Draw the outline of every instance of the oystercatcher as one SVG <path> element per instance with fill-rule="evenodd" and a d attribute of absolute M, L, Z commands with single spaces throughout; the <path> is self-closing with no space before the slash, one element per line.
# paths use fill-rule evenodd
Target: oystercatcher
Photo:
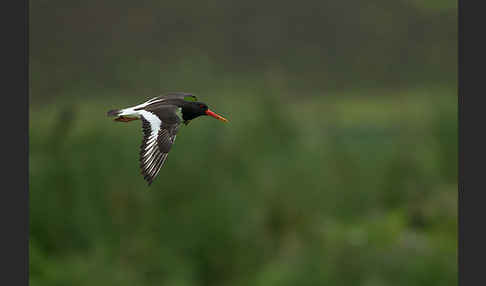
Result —
<path fill-rule="evenodd" d="M 117 117 L 113 120 L 120 122 L 129 122 L 135 120 L 141 119 L 143 131 L 143 139 L 140 148 L 140 164 L 141 172 L 149 186 L 161 169 L 176 138 L 177 132 L 182 122 L 186 125 L 193 119 L 203 115 L 208 115 L 227 123 L 227 119 L 211 111 L 205 103 L 197 101 L 197 98 L 193 95 L 188 93 L 176 92 L 153 98 L 139 105 L 118 110 L 111 110 L 106 113 L 109 116 Z"/>

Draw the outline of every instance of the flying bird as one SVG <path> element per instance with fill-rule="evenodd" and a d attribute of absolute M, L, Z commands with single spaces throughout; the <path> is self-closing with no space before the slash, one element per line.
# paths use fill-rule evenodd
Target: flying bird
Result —
<path fill-rule="evenodd" d="M 177 131 L 183 122 L 186 126 L 192 120 L 200 116 L 208 115 L 224 122 L 228 120 L 210 110 L 206 104 L 202 102 L 198 102 L 195 96 L 188 93 L 176 92 L 153 98 L 141 104 L 135 106 L 117 110 L 109 110 L 106 115 L 117 118 L 113 119 L 118 122 L 129 122 L 135 120 L 142 120 L 143 138 L 140 148 L 140 163 L 141 173 L 150 186 L 163 165 L 176 138 Z"/>

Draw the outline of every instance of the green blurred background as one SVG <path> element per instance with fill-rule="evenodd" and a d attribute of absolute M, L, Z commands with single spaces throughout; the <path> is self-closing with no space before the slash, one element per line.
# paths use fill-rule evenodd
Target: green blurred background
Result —
<path fill-rule="evenodd" d="M 457 285 L 457 2 L 449 0 L 301 1 L 157 1 L 31 0 L 30 5 L 30 281 L 33 285 L 375 285 Z M 130 106 L 169 91 L 190 92 L 231 121 L 228 125 L 209 118 L 199 118 L 181 129 L 169 157 L 154 183 L 148 188 L 139 171 L 138 154 L 142 137 L 141 122 L 117 123 L 105 116 L 108 109 Z"/>

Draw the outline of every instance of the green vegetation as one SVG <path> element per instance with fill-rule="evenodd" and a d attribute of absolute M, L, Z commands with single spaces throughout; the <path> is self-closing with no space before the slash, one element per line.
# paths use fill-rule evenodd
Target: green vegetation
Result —
<path fill-rule="evenodd" d="M 368 286 L 457 285 L 457 92 L 450 88 L 431 88 L 375 90 L 328 94 L 295 94 L 285 89 L 271 88 L 233 89 L 228 86 L 223 89 L 197 93 L 199 99 L 231 121 L 227 124 L 208 118 L 197 119 L 181 129 L 165 165 L 151 187 L 147 186 L 139 172 L 138 151 L 142 134 L 140 122 L 117 123 L 106 117 L 106 110 L 140 103 L 146 96 L 116 97 L 108 91 L 87 98 L 73 94 L 57 98 L 55 104 L 31 105 L 30 121 L 30 281 L 32 286 L 43 285 L 233 285 L 363 285 Z"/>
<path fill-rule="evenodd" d="M 432 286 L 457 285 L 457 7 L 457 1 L 384 0 L 370 1 L 208 1 L 77 1 L 52 0 L 29 2 L 30 86 L 30 281 L 32 286 L 57 285 L 271 286 L 275 285 L 384 286 Z M 168 91 L 193 92 L 213 110 L 231 120 L 227 125 L 210 118 L 199 118 L 181 129 L 164 167 L 150 188 L 140 174 L 138 158 L 142 137 L 141 122 L 117 123 L 106 116 L 107 110 L 128 106 Z"/>

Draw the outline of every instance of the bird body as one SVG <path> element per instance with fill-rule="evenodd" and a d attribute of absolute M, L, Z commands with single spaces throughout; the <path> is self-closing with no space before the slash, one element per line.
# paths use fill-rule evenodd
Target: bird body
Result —
<path fill-rule="evenodd" d="M 149 185 L 151 184 L 163 165 L 174 142 L 181 123 L 187 124 L 193 119 L 204 115 L 208 115 L 227 123 L 226 119 L 210 110 L 205 103 L 197 102 L 197 98 L 192 94 L 176 92 L 153 98 L 139 105 L 118 110 L 112 110 L 108 111 L 107 115 L 115 118 L 114 120 L 120 122 L 129 122 L 135 120 L 142 120 L 143 138 L 140 148 L 140 165 L 142 174 Z"/>

